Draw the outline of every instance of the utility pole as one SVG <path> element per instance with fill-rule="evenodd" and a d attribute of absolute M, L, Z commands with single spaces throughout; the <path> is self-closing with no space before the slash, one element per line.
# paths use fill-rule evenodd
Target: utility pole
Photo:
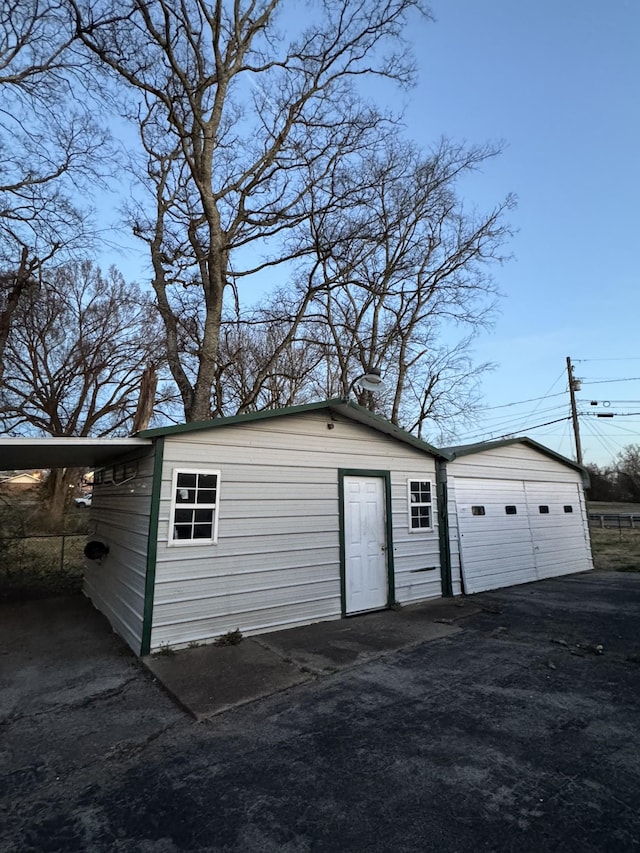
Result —
<path fill-rule="evenodd" d="M 582 456 L 582 452 L 579 429 L 579 423 L 575 395 L 575 391 L 580 389 L 580 381 L 574 377 L 573 368 L 570 357 L 566 358 L 568 378 L 568 384 L 570 395 L 571 409 L 576 451 L 576 460 L 579 465 L 583 465 Z"/>

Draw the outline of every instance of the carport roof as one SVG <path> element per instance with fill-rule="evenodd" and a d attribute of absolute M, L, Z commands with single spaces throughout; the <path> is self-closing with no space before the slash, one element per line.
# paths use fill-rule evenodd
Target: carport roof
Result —
<path fill-rule="evenodd" d="M 52 438 L 11 438 L 1 437 L 0 442 L 0 470 L 24 470 L 42 468 L 81 467 L 92 468 L 109 462 L 127 452 L 153 445 L 152 440 L 137 438 L 73 438 L 68 437 Z"/>

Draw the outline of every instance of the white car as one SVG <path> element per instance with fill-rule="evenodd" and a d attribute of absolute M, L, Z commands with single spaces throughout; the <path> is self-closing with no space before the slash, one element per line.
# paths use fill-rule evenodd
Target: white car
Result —
<path fill-rule="evenodd" d="M 75 498 L 74 502 L 77 507 L 82 507 L 87 508 L 91 506 L 92 502 L 92 494 L 86 494 L 86 495 Z"/>

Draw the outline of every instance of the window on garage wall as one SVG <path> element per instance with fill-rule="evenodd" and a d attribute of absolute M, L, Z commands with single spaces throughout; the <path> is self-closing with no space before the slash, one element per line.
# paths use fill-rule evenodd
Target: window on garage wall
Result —
<path fill-rule="evenodd" d="M 173 473 L 169 541 L 169 545 L 210 544 L 217 542 L 217 531 L 220 472 L 216 470 L 175 469 Z"/>
<path fill-rule="evenodd" d="M 418 532 L 433 529 L 433 519 L 432 482 L 428 480 L 409 479 L 408 484 L 409 532 Z"/>

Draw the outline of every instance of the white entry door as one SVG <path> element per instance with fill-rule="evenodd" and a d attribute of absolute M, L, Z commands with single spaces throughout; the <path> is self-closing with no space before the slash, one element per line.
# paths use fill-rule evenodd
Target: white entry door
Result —
<path fill-rule="evenodd" d="M 348 476 L 344 478 L 344 526 L 345 548 L 345 605 L 347 614 L 386 607 L 388 600 L 387 552 L 384 479 L 374 477 Z"/>

